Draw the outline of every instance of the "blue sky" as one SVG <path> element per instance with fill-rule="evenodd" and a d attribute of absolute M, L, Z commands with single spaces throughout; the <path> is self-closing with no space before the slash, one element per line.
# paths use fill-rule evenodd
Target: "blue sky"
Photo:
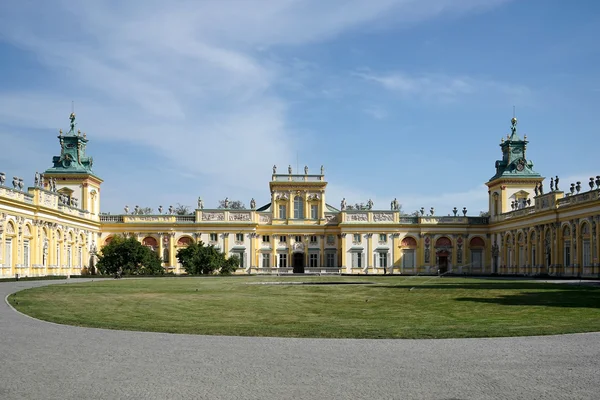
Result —
<path fill-rule="evenodd" d="M 395 196 L 407 211 L 435 206 L 437 215 L 466 206 L 474 216 L 487 207 L 486 181 L 494 174 L 494 161 L 500 158 L 499 140 L 508 133 L 514 104 L 519 122 L 519 134 L 529 136 L 528 156 L 542 176 L 560 175 L 563 190 L 570 182 L 600 175 L 597 152 L 600 102 L 600 3 L 595 1 L 521 0 L 230 0 L 218 1 L 98 0 L 93 2 L 8 0 L 0 2 L 0 171 L 23 177 L 31 184 L 35 171 L 50 168 L 52 156 L 59 154 L 57 132 L 66 129 L 73 100 L 79 129 L 87 133 L 95 173 L 105 180 L 102 191 L 102 212 L 119 213 L 125 204 L 154 207 L 181 204 L 195 206 L 197 197 L 202 195 L 206 207 L 216 207 L 219 199 L 257 200 L 259 206 L 270 201 L 268 183 L 274 163 L 284 172 L 289 164 L 308 165 L 312 173 L 325 165 L 328 203 L 337 207 L 344 196 L 351 205 L 372 198 L 376 208 L 387 209 Z"/>

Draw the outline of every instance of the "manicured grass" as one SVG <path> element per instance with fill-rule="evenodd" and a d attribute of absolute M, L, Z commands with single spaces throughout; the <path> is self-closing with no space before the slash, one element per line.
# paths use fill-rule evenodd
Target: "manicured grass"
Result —
<path fill-rule="evenodd" d="M 37 318 L 64 324 L 114 329 L 218 335 L 344 338 L 442 338 L 538 335 L 600 331 L 600 289 L 592 287 L 510 280 L 404 277 L 337 277 L 234 277 L 127 279 L 48 286 L 22 291 L 9 297 L 9 301 L 20 311 Z M 265 285 L 260 282 L 313 282 L 319 285 Z M 338 285 L 333 282 L 354 283 Z"/>

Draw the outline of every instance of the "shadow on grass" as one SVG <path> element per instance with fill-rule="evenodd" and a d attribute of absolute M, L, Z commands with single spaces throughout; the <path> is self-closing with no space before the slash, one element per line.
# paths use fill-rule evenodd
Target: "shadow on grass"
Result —
<path fill-rule="evenodd" d="M 406 283 L 395 285 L 380 284 L 372 287 L 379 288 L 402 289 L 407 290 L 412 288 L 417 289 L 449 289 L 454 290 L 459 289 L 482 290 L 524 290 L 529 289 L 554 291 L 558 290 L 567 291 L 597 290 L 600 295 L 600 286 L 566 284 L 562 284 L 539 282 L 523 282 L 519 283 L 515 282 L 503 283 L 508 281 L 493 283 L 488 282 L 476 283 L 445 283 L 442 281 L 436 284 L 419 284 L 417 280 L 412 284 Z"/>
<path fill-rule="evenodd" d="M 552 307 L 575 308 L 600 308 L 600 290 L 586 289 L 579 288 L 583 290 L 575 291 L 571 290 L 545 291 L 522 293 L 511 295 L 504 295 L 492 298 L 486 298 L 468 297 L 456 298 L 455 301 L 472 302 L 505 305 L 509 306 L 513 305 L 518 306 L 541 306 Z"/>

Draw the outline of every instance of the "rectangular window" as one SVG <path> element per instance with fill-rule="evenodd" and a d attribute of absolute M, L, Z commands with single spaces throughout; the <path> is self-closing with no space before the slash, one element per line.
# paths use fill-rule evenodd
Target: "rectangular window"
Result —
<path fill-rule="evenodd" d="M 335 253 L 327 253 L 326 256 L 326 267 L 334 267 L 335 265 Z"/>
<path fill-rule="evenodd" d="M 384 268 L 388 266 L 387 264 L 388 256 L 387 252 L 379 252 L 379 266 L 380 268 Z"/>
<path fill-rule="evenodd" d="M 302 237 L 300 235 L 296 235 L 295 238 L 295 242 L 302 242 Z"/>
<path fill-rule="evenodd" d="M 287 241 L 287 236 L 283 235 L 282 234 L 279 238 L 279 241 L 283 243 L 286 243 Z"/>
<path fill-rule="evenodd" d="M 286 253 L 280 253 L 279 256 L 279 268 L 287 268 L 288 264 L 288 254 Z"/>
<path fill-rule="evenodd" d="M 590 242 L 589 240 L 585 240 L 583 241 L 582 254 L 583 257 L 582 262 L 582 266 L 586 267 L 592 265 L 591 262 L 591 249 Z"/>
<path fill-rule="evenodd" d="M 287 219 L 286 205 L 279 205 L 279 218 L 282 219 Z"/>
<path fill-rule="evenodd" d="M 263 235 L 262 237 L 262 241 L 265 243 L 269 243 L 270 241 L 270 236 L 266 235 Z"/>
<path fill-rule="evenodd" d="M 360 252 L 355 252 L 353 253 L 352 254 L 352 267 L 355 268 L 362 268 L 362 253 Z"/>
<path fill-rule="evenodd" d="M 6 266 L 11 267 L 12 265 L 12 239 L 6 239 L 5 242 L 5 258 L 4 256 L 5 264 Z"/>
<path fill-rule="evenodd" d="M 83 262 L 83 251 L 81 247 L 79 247 L 78 250 L 78 257 L 79 267 L 83 267 L 84 263 Z"/>
<path fill-rule="evenodd" d="M 318 205 L 311 205 L 311 220 L 312 218 L 314 220 L 319 219 L 318 210 Z"/>
<path fill-rule="evenodd" d="M 30 265 L 30 244 L 29 240 L 24 240 L 23 257 L 23 264 L 27 267 L 31 266 Z"/>
<path fill-rule="evenodd" d="M 265 268 L 270 268 L 270 257 L 271 255 L 267 253 L 263 253 L 262 256 L 262 267 Z"/>
<path fill-rule="evenodd" d="M 316 235 L 311 235 L 310 238 L 310 243 L 312 244 L 316 244 L 318 242 L 317 237 Z"/>
<path fill-rule="evenodd" d="M 245 241 L 244 240 L 244 234 L 242 233 L 237 233 L 236 236 L 236 241 L 241 242 Z"/>
<path fill-rule="evenodd" d="M 413 268 L 415 265 L 415 250 L 413 249 L 405 249 L 404 251 L 403 249 L 402 260 L 402 266 L 405 268 Z"/>
<path fill-rule="evenodd" d="M 318 267 L 318 254 L 316 253 L 310 253 L 309 256 L 309 266 L 313 268 Z"/>
<path fill-rule="evenodd" d="M 353 241 L 356 243 L 360 243 L 361 241 L 361 235 L 359 234 L 354 234 L 353 237 Z"/>
<path fill-rule="evenodd" d="M 524 246 L 519 246 L 519 266 L 521 266 L 521 267 L 525 265 L 525 257 Z"/>
<path fill-rule="evenodd" d="M 564 244 L 564 266 L 567 267 L 571 265 L 571 250 L 570 243 L 569 241 L 565 241 Z"/>
<path fill-rule="evenodd" d="M 483 264 L 483 252 L 480 248 L 476 250 L 471 250 L 471 264 L 473 268 L 481 268 Z"/>
<path fill-rule="evenodd" d="M 532 256 L 531 263 L 532 266 L 535 266 L 537 262 L 536 255 L 536 250 L 535 245 L 532 245 L 532 249 L 531 256 Z"/>
<path fill-rule="evenodd" d="M 380 234 L 379 237 L 379 241 L 382 242 L 387 242 L 387 235 L 385 234 Z"/>
<path fill-rule="evenodd" d="M 67 249 L 67 264 L 68 268 L 71 268 L 72 266 L 72 248 L 70 244 Z"/>
<path fill-rule="evenodd" d="M 57 244 L 56 249 L 56 265 L 60 267 L 61 265 L 60 247 L 60 244 Z"/>
<path fill-rule="evenodd" d="M 238 252 L 233 254 L 239 257 L 239 268 L 245 268 L 244 263 L 245 256 L 244 252 Z"/>
<path fill-rule="evenodd" d="M 217 233 L 210 233 L 209 238 L 211 242 L 216 242 L 217 240 Z"/>

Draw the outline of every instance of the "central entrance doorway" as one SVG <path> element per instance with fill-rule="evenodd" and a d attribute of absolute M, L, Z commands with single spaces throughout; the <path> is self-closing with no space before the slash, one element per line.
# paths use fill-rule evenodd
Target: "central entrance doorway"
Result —
<path fill-rule="evenodd" d="M 292 263 L 293 269 L 293 273 L 304 273 L 304 254 L 302 253 L 296 252 L 298 253 L 293 253 L 293 258 Z"/>
<path fill-rule="evenodd" d="M 438 263 L 439 274 L 444 274 L 449 271 L 448 270 L 448 264 L 449 252 L 445 251 L 441 251 L 437 253 Z"/>

